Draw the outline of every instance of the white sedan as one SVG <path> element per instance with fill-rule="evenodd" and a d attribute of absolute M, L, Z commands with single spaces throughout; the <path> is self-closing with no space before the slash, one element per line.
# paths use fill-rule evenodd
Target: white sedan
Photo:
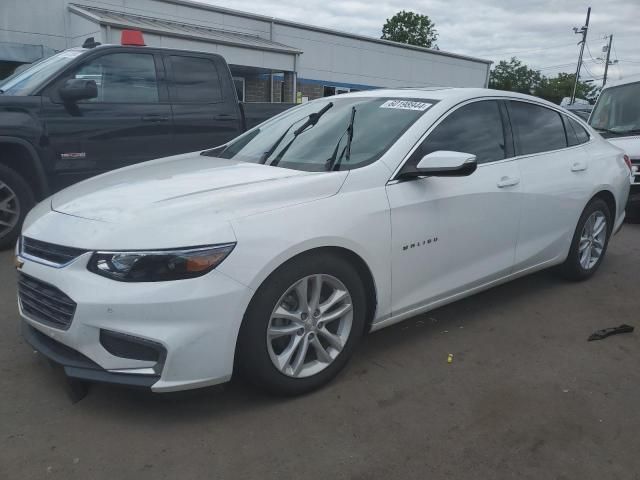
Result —
<path fill-rule="evenodd" d="M 283 394 L 301 394 L 325 384 L 344 367 L 364 334 L 523 275 L 555 265 L 571 279 L 585 279 L 599 269 L 611 235 L 622 226 L 631 173 L 622 151 L 606 142 L 583 121 L 555 105 L 529 96 L 484 89 L 402 89 L 362 92 L 315 100 L 290 110 L 213 150 L 160 159 L 95 177 L 67 189 L 38 205 L 27 217 L 17 249 L 19 306 L 25 338 L 38 350 L 63 366 L 69 377 L 147 387 L 162 392 L 201 387 L 228 381 L 236 370 L 263 388 Z"/>

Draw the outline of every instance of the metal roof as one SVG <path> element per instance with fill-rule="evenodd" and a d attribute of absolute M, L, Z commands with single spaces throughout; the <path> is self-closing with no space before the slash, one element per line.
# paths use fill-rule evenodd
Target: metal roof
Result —
<path fill-rule="evenodd" d="M 278 25 L 282 25 L 348 38 L 391 46 L 401 48 L 420 51 L 432 54 L 492 65 L 493 61 L 465 55 L 413 45 L 388 40 L 345 32 L 276 18 L 263 15 L 255 14 L 213 5 L 194 0 L 155 0 L 166 3 L 211 11 L 224 14 L 272 23 Z"/>
<path fill-rule="evenodd" d="M 107 25 L 122 28 L 127 28 L 177 37 L 194 39 L 208 42 L 290 54 L 301 54 L 301 50 L 256 36 L 231 31 L 209 28 L 204 26 L 140 15 L 77 4 L 69 4 L 68 8 L 72 12 L 103 25 Z"/>

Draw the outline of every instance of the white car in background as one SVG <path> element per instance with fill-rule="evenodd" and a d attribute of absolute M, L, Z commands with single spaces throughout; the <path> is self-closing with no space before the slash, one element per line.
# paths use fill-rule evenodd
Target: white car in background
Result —
<path fill-rule="evenodd" d="M 529 96 L 484 89 L 402 89 L 361 92 L 316 100 L 289 110 L 216 149 L 157 160 L 105 174 L 70 187 L 38 205 L 26 218 L 17 251 L 19 270 L 19 304 L 25 338 L 39 351 L 64 367 L 69 377 L 149 387 L 156 393 L 200 387 L 230 380 L 235 367 L 258 385 L 276 393 L 301 394 L 325 384 L 343 368 L 364 334 L 523 275 L 556 265 L 571 279 L 585 279 L 594 273 L 603 260 L 610 236 L 621 227 L 630 181 L 623 153 L 596 134 L 581 120 L 553 104 Z"/>
<path fill-rule="evenodd" d="M 636 220 L 640 220 L 640 74 L 621 80 L 610 82 L 601 93 L 589 119 L 589 124 L 614 145 L 625 151 L 629 157 L 633 169 L 631 190 L 627 209 L 628 215 Z"/>

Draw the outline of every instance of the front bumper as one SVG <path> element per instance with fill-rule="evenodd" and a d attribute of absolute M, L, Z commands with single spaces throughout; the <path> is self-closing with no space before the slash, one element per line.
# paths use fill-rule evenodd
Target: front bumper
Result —
<path fill-rule="evenodd" d="M 85 268 L 91 253 L 86 253 L 64 268 L 55 268 L 21 258 L 21 272 L 57 288 L 77 304 L 72 321 L 67 329 L 56 328 L 30 316 L 18 301 L 20 314 L 24 321 L 23 335 L 32 346 L 54 362 L 60 364 L 70 377 L 86 380 L 145 387 L 157 392 L 173 391 L 200 387 L 224 382 L 231 379 L 237 336 L 244 313 L 252 294 L 251 290 L 215 270 L 199 278 L 168 282 L 144 283 L 122 283 L 95 275 Z M 104 345 L 105 332 L 157 346 L 163 352 L 156 360 L 139 358 L 134 355 L 124 355 Z"/>
<path fill-rule="evenodd" d="M 151 388 L 159 379 L 160 375 L 116 373 L 107 371 L 85 356 L 43 334 L 23 320 L 21 327 L 22 336 L 33 348 L 49 360 L 63 368 L 65 373 L 68 377 L 80 380 L 116 384 L 134 387 Z"/>

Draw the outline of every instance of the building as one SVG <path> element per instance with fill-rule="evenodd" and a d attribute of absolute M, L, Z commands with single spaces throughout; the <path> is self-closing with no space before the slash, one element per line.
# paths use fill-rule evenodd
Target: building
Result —
<path fill-rule="evenodd" d="M 29 63 L 63 49 L 81 45 L 88 36 L 102 43 L 119 43 L 122 29 L 137 29 L 143 31 L 147 45 L 215 52 L 224 56 L 230 66 L 240 100 L 252 102 L 302 101 L 345 92 L 383 87 L 442 86 L 482 87 L 487 85 L 490 61 L 307 25 L 228 9 L 188 0 L 3 0 L 0 4 L 0 76 L 8 74 L 20 64 Z"/>

